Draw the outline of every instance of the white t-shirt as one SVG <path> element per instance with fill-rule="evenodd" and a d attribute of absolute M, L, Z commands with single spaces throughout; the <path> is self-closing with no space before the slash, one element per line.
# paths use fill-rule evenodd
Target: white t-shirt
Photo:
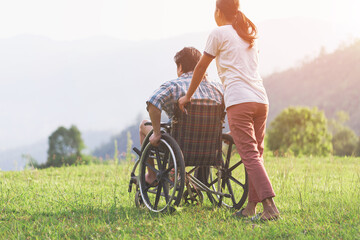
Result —
<path fill-rule="evenodd" d="M 268 104 L 268 99 L 261 76 L 258 72 L 258 50 L 256 41 L 252 48 L 249 48 L 249 44 L 240 37 L 231 25 L 224 25 L 213 30 L 210 34 L 207 41 L 204 53 L 213 57 L 216 58 L 218 73 L 224 87 L 224 94 L 225 104 L 227 108 L 233 105 L 248 102 L 254 102 Z"/>

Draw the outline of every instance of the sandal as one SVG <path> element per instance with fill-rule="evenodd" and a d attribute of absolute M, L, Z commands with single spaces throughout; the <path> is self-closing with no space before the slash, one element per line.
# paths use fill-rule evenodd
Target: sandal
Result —
<path fill-rule="evenodd" d="M 268 219 L 266 219 L 262 218 L 263 214 L 264 213 L 259 213 L 257 214 L 251 218 L 251 221 L 254 222 L 261 222 L 274 221 L 278 220 L 279 216 L 280 215 L 275 215 L 271 217 Z"/>
<path fill-rule="evenodd" d="M 243 211 L 246 209 L 244 208 L 241 209 L 237 212 L 236 212 L 232 215 L 239 218 L 248 218 L 249 216 L 243 214 Z"/>

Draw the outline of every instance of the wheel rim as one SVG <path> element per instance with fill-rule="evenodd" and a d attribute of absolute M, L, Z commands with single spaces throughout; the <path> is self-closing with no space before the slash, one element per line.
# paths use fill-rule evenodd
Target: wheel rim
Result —
<path fill-rule="evenodd" d="M 179 183 L 179 179 L 176 177 L 178 172 L 178 167 L 176 161 L 175 155 L 172 149 L 168 143 L 162 139 L 161 139 L 158 147 L 155 147 L 148 143 L 143 152 L 140 164 L 140 171 L 139 175 L 141 196 L 144 203 L 151 211 L 157 212 L 161 212 L 166 210 L 171 204 L 173 200 L 177 197 L 178 191 L 177 187 Z M 145 175 L 147 171 L 147 167 L 151 168 L 156 173 L 157 185 L 155 186 L 150 186 L 146 183 L 145 179 Z M 149 157 L 154 158 L 154 166 L 151 166 L 147 161 Z M 171 173 L 173 168 L 174 175 L 173 177 Z"/>

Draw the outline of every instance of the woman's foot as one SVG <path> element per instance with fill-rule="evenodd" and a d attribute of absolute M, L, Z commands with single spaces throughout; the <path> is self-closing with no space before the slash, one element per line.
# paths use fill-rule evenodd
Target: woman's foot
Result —
<path fill-rule="evenodd" d="M 248 217 L 252 216 L 256 214 L 256 207 L 257 203 L 253 202 L 248 202 L 247 206 L 234 214 L 235 216 L 240 217 Z"/>
<path fill-rule="evenodd" d="M 273 220 L 277 219 L 280 215 L 279 211 L 276 206 L 274 201 L 273 198 L 269 198 L 262 201 L 262 202 L 264 210 L 261 215 L 261 220 L 267 221 L 268 220 Z"/>

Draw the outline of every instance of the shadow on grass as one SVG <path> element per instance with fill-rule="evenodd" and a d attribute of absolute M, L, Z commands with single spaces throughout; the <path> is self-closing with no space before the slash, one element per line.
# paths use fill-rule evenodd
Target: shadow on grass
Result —
<path fill-rule="evenodd" d="M 0 222 L 5 221 L 17 221 L 21 220 L 32 221 L 36 221 L 42 218 L 54 218 L 60 220 L 60 219 L 87 220 L 95 219 L 104 220 L 108 223 L 118 221 L 119 219 L 140 220 L 138 219 L 147 220 L 152 220 L 158 218 L 162 218 L 167 216 L 176 215 L 180 213 L 177 211 L 172 212 L 168 211 L 163 213 L 158 213 L 152 212 L 147 209 L 136 208 L 135 206 L 120 206 L 114 207 L 114 206 L 99 208 L 95 207 L 91 205 L 83 205 L 75 208 L 71 208 L 64 206 L 64 209 L 54 209 L 47 211 L 38 211 L 18 210 L 14 209 L 4 208 L 0 215 Z"/>

